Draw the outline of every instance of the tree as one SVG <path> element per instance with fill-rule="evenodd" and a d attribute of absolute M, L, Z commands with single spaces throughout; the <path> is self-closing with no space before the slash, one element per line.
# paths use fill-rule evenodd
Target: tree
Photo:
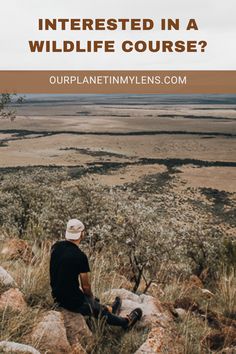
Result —
<path fill-rule="evenodd" d="M 5 94 L 0 94 L 0 119 L 9 119 L 12 121 L 15 119 L 16 115 L 16 111 L 12 109 L 9 107 L 12 102 L 14 97 L 16 98 L 16 102 L 19 103 L 23 103 L 23 97 L 20 97 L 15 94 L 3 93 Z"/>

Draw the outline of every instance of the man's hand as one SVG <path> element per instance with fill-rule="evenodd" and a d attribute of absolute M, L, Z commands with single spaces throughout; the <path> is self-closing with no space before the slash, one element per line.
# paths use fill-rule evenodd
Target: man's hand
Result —
<path fill-rule="evenodd" d="M 83 290 L 84 294 L 90 297 L 93 297 L 93 293 L 92 292 L 89 278 L 88 273 L 80 273 L 80 278 L 82 290 Z"/>

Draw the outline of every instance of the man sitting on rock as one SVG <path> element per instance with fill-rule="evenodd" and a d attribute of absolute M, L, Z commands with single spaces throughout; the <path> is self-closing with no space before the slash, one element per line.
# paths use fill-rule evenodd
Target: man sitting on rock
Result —
<path fill-rule="evenodd" d="M 99 315 L 105 318 L 108 324 L 121 327 L 125 329 L 130 329 L 142 316 L 142 310 L 139 308 L 134 309 L 127 317 L 122 317 L 115 315 L 120 311 L 121 305 L 121 299 L 117 296 L 111 308 L 100 304 L 99 300 L 95 298 L 92 292 L 88 274 L 90 271 L 87 255 L 78 247 L 85 234 L 85 228 L 83 223 L 76 219 L 72 219 L 68 222 L 65 236 L 66 240 L 58 241 L 52 246 L 50 262 L 50 282 L 52 290 L 52 295 L 55 301 L 58 305 L 71 311 L 80 313 L 85 316 L 89 316 L 91 315 L 97 318 Z"/>

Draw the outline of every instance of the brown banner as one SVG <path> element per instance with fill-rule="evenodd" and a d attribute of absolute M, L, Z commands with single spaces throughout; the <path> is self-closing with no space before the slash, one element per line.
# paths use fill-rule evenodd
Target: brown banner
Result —
<path fill-rule="evenodd" d="M 0 71 L 0 92 L 3 93 L 90 93 L 98 94 L 115 93 L 152 94 L 202 94 L 206 93 L 211 94 L 236 94 L 236 71 Z"/>

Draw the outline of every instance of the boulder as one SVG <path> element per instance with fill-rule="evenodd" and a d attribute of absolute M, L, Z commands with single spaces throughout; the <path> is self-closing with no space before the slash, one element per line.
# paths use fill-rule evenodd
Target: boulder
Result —
<path fill-rule="evenodd" d="M 117 296 L 121 297 L 122 301 L 122 306 L 120 316 L 125 316 L 131 312 L 134 308 L 139 307 L 143 310 L 143 316 L 141 321 L 137 323 L 138 327 L 152 328 L 158 326 L 167 327 L 172 320 L 170 315 L 168 311 L 162 307 L 161 303 L 155 298 L 149 295 L 142 294 L 140 296 L 129 291 L 125 289 L 114 289 L 109 292 L 105 293 L 104 296 L 113 300 Z"/>
<path fill-rule="evenodd" d="M 36 350 L 36 349 L 29 345 L 22 344 L 14 342 L 6 341 L 1 341 L 0 344 L 0 351 L 1 353 L 5 353 L 24 354 L 40 354 L 40 352 Z"/>
<path fill-rule="evenodd" d="M 177 318 L 179 317 L 178 312 L 177 314 L 175 307 L 174 309 L 173 303 L 167 302 L 163 302 L 162 304 L 163 308 L 167 310 L 171 315 L 172 316 L 172 320 Z"/>
<path fill-rule="evenodd" d="M 224 346 L 225 338 L 224 334 L 220 331 L 213 331 L 210 333 L 204 338 L 203 343 L 203 344 L 211 350 L 217 350 L 217 351 L 223 348 Z"/>
<path fill-rule="evenodd" d="M 170 333 L 165 329 L 161 327 L 158 327 L 154 328 L 149 332 L 147 340 L 143 343 L 141 347 L 134 353 L 137 354 L 145 354 L 164 353 L 175 354 L 177 353 L 176 348 L 176 344 L 174 347 L 174 342 L 171 346 L 170 344 L 172 341 Z"/>
<path fill-rule="evenodd" d="M 169 310 L 165 307 L 155 298 L 151 296 L 143 294 L 142 295 L 138 295 L 124 289 L 114 289 L 109 292 L 105 293 L 104 296 L 111 301 L 118 295 L 122 300 L 122 304 L 120 316 L 124 316 L 131 312 L 134 308 L 139 307 L 143 310 L 143 318 L 136 324 L 136 328 L 143 329 L 150 329 L 147 339 L 143 344 L 136 352 L 136 354 L 161 353 L 177 353 L 173 348 L 177 346 L 172 343 L 177 337 L 177 336 L 173 328 L 173 320 Z M 181 346 L 181 353 L 183 348 L 182 346 Z"/>
<path fill-rule="evenodd" d="M 186 318 L 188 314 L 189 313 L 185 310 L 181 308 L 176 308 L 175 310 L 179 318 L 184 321 Z"/>
<path fill-rule="evenodd" d="M 27 306 L 22 293 L 19 289 L 15 288 L 11 288 L 3 293 L 2 294 L 0 297 L 0 308 L 1 310 L 5 310 L 7 308 L 13 311 L 20 312 L 26 310 Z"/>
<path fill-rule="evenodd" d="M 176 300 L 174 304 L 175 310 L 175 312 L 177 308 L 186 310 L 187 311 L 192 312 L 196 315 L 203 317 L 207 319 L 208 325 L 209 327 L 217 329 L 222 330 L 225 328 L 233 328 L 236 332 L 236 320 L 229 318 L 228 318 L 208 309 L 207 310 L 200 308 L 199 304 L 188 297 L 184 297 Z"/>
<path fill-rule="evenodd" d="M 11 260 L 21 259 L 27 263 L 31 262 L 32 259 L 34 255 L 31 247 L 26 241 L 14 238 L 14 239 L 7 240 L 4 244 L 1 253 L 6 259 Z"/>
<path fill-rule="evenodd" d="M 66 330 L 64 324 L 63 316 L 60 312 L 51 310 L 44 315 L 42 319 L 34 328 L 30 336 L 30 339 L 40 351 L 52 354 L 63 354 L 63 353 L 67 354 L 72 352 L 72 349 L 68 341 L 66 334 Z"/>
<path fill-rule="evenodd" d="M 81 343 L 88 350 L 92 349 L 93 343 L 94 345 L 94 337 L 87 324 L 85 318 L 81 314 L 73 312 L 66 310 L 67 309 L 60 308 L 61 313 L 62 313 L 66 330 L 67 338 L 70 344 L 73 348 L 81 348 L 78 350 L 82 350 Z"/>
<path fill-rule="evenodd" d="M 8 287 L 6 286 L 14 287 L 12 286 L 16 285 L 14 280 L 10 274 L 2 267 L 0 265 L 0 286 L 5 286 Z"/>

